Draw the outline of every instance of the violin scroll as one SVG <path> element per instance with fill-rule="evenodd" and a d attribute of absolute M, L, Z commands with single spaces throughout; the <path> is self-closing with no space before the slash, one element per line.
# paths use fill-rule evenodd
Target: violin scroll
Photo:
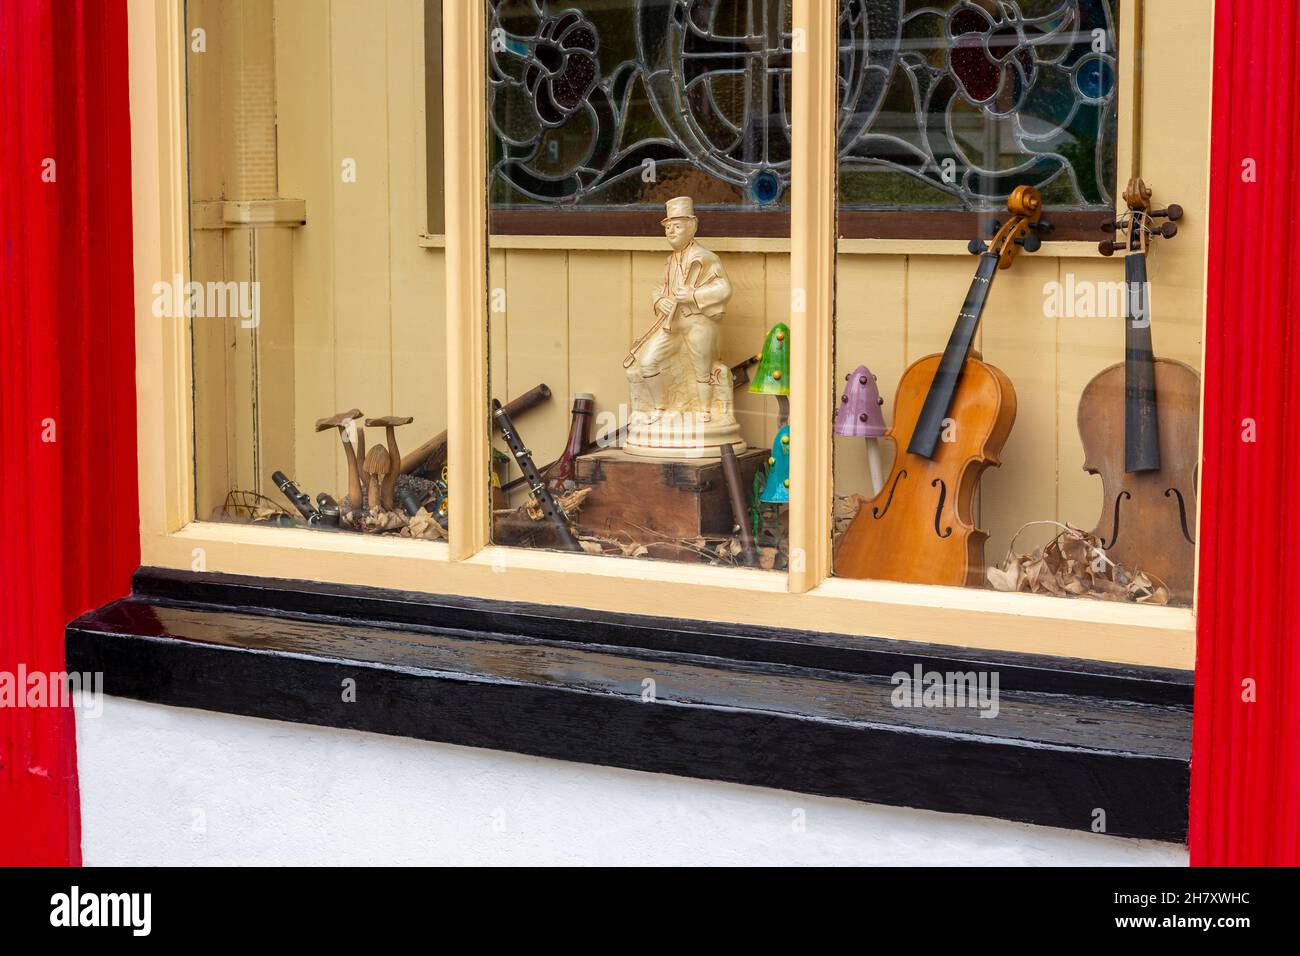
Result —
<path fill-rule="evenodd" d="M 1151 247 L 1151 240 L 1157 236 L 1167 239 L 1173 238 L 1179 232 L 1176 222 L 1183 217 L 1183 208 L 1177 204 L 1169 204 L 1166 208 L 1150 209 L 1151 189 L 1139 178 L 1133 178 L 1129 183 L 1124 193 L 1127 210 L 1121 217 L 1104 221 L 1101 225 L 1102 231 L 1118 234 L 1118 238 L 1101 240 L 1098 245 L 1099 254 L 1109 257 L 1116 252 L 1135 253 L 1148 253 Z M 1157 225 L 1157 219 L 1166 220 Z"/>
<path fill-rule="evenodd" d="M 1008 199 L 1007 207 L 1012 216 L 1007 222 L 999 224 L 995 234 L 989 244 L 989 251 L 999 257 L 998 268 L 1007 269 L 1021 250 L 1033 253 L 1041 247 L 1041 233 L 1048 233 L 1053 228 L 1050 223 L 1042 218 L 1042 200 L 1040 191 L 1030 185 L 1017 186 Z"/>

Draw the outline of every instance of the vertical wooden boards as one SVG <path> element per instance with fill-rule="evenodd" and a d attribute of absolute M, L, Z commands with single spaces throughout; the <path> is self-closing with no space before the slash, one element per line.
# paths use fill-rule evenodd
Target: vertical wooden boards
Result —
<path fill-rule="evenodd" d="M 1152 200 L 1159 206 L 1178 202 L 1186 211 L 1176 238 L 1158 242 L 1148 258 L 1148 275 L 1151 288 L 1152 334 L 1155 355 L 1182 361 L 1199 370 L 1202 365 L 1202 331 L 1205 308 L 1205 273 L 1209 179 L 1202 159 L 1209 151 L 1207 120 L 1213 78 L 1207 64 L 1213 63 L 1213 12 L 1210 4 L 1191 4 L 1170 0 L 1146 0 L 1145 18 L 1148 40 L 1155 41 L 1158 36 L 1178 37 L 1177 42 L 1149 42 L 1142 49 L 1147 105 L 1142 112 L 1141 138 L 1149 145 L 1143 150 L 1140 174 L 1153 191 Z M 1257 224 L 1242 222 L 1242 229 L 1257 228 Z M 1114 266 L 1122 279 L 1123 265 Z M 1238 159 L 1239 176 L 1245 173 Z"/>
<path fill-rule="evenodd" d="M 1106 300 L 1115 300 L 1114 291 L 1123 294 L 1124 267 L 1121 259 L 1110 260 L 1060 259 L 1058 298 L 1054 308 L 1059 352 L 1059 377 L 1056 398 L 1059 429 L 1056 453 L 1058 464 L 1058 507 L 1056 519 L 1088 531 L 1096 526 L 1102 503 L 1102 483 L 1100 477 L 1088 475 L 1083 469 L 1084 453 L 1077 425 L 1079 402 L 1085 387 L 1094 376 L 1109 366 L 1124 361 L 1125 334 L 1122 299 L 1107 303 L 1107 315 L 1079 314 L 1079 308 L 1092 301 L 1094 310 L 1102 310 L 1096 291 L 1104 291 Z M 1122 434 L 1115 439 L 1122 442 Z"/>
<path fill-rule="evenodd" d="M 255 316 L 248 321 L 238 317 L 225 320 L 239 326 L 236 334 L 242 333 L 244 325 L 253 324 L 250 333 L 254 341 L 255 381 L 254 403 L 257 447 L 257 484 L 261 493 L 277 498 L 283 496 L 270 477 L 276 469 L 290 473 L 295 467 L 295 366 L 294 305 L 292 275 L 292 252 L 293 230 L 282 228 L 256 228 L 245 230 L 251 237 L 252 280 L 257 291 Z"/>
<path fill-rule="evenodd" d="M 424 185 L 424 55 L 422 4 L 417 0 L 386 4 L 388 43 L 387 70 L 388 98 L 389 237 L 388 242 L 392 340 L 392 413 L 414 416 L 415 421 L 397 432 L 400 449 L 409 450 L 447 427 L 446 342 L 443 257 L 416 244 L 425 224 Z"/>
<path fill-rule="evenodd" d="M 337 434 L 314 432 L 314 421 L 352 406 L 337 406 L 336 384 L 334 254 L 335 242 L 334 187 L 341 170 L 333 148 L 331 37 L 331 0 L 277 0 L 275 21 L 277 74 L 278 178 L 282 195 L 305 199 L 307 223 L 294 231 L 292 239 L 295 363 L 294 386 L 295 477 L 306 487 L 331 493 L 346 487 L 346 470 Z"/>
<path fill-rule="evenodd" d="M 256 345 L 254 330 L 234 321 L 223 320 L 230 329 L 233 342 L 227 376 L 230 392 L 229 440 L 231 451 L 231 470 L 232 490 L 260 492 L 269 496 L 276 493 L 272 487 L 260 488 L 258 482 L 260 470 L 257 458 Z M 251 281 L 253 274 L 253 237 L 250 229 L 236 229 L 223 232 L 225 251 L 224 281 L 244 282 Z"/>
<path fill-rule="evenodd" d="M 227 362 L 233 356 L 235 323 L 217 320 L 195 319 L 191 324 L 193 339 L 195 455 L 196 489 L 195 517 L 204 521 L 224 503 L 228 491 L 233 487 L 231 471 L 231 429 L 229 400 L 234 393 L 227 381 Z M 224 275 L 224 232 L 220 230 L 199 230 L 194 232 L 191 244 L 191 278 L 195 281 L 221 280 Z"/>
<path fill-rule="evenodd" d="M 223 95 L 223 51 L 226 46 L 238 42 L 223 30 L 227 7 L 221 0 L 192 0 L 187 4 L 186 15 L 188 30 L 204 30 L 204 51 L 198 52 L 187 46 L 186 65 L 189 177 L 188 183 L 191 202 L 220 199 L 225 195 L 225 169 L 221 142 L 229 136 L 226 119 L 228 112 Z"/>
<path fill-rule="evenodd" d="M 568 396 L 555 394 L 552 401 L 563 406 L 567 417 L 574 394 L 586 392 L 595 396 L 596 419 L 592 423 L 592 438 L 602 429 L 617 429 L 629 415 L 629 387 L 622 361 L 639 330 L 635 328 L 640 321 L 650 322 L 649 295 L 638 297 L 632 283 L 632 253 L 624 251 L 569 253 L 568 262 Z M 639 300 L 645 302 L 640 312 L 634 307 Z"/>
<path fill-rule="evenodd" d="M 863 363 L 876 375 L 887 425 L 893 422 L 893 395 L 907 363 L 907 258 L 902 256 L 875 256 L 841 255 L 837 257 L 836 293 L 835 380 L 826 388 L 832 419 L 845 386 L 845 377 Z M 836 495 L 860 494 L 871 497 L 865 438 L 835 437 L 834 442 L 834 474 Z M 888 441 L 878 440 L 885 474 L 892 466 L 892 449 Z"/>
<path fill-rule="evenodd" d="M 336 384 L 333 408 L 321 411 L 321 415 L 356 406 L 369 417 L 393 414 L 392 366 L 393 346 L 390 302 L 388 109 L 387 30 L 384 8 L 362 0 L 331 0 L 330 15 L 332 155 L 334 211 L 333 234 Z M 368 446 L 377 439 L 367 436 Z"/>
<path fill-rule="evenodd" d="M 720 255 L 732 286 L 733 293 L 722 326 L 720 338 L 720 359 L 731 366 L 747 356 L 760 352 L 769 325 L 786 319 L 772 316 L 769 309 L 768 263 L 774 256 L 760 253 L 728 253 Z M 771 426 L 776 407 L 776 398 L 750 393 L 746 386 L 735 393 L 736 418 L 741 427 L 742 436 L 751 447 L 770 448 L 775 428 Z M 648 299 L 648 288 L 641 296 Z M 648 306 L 644 315 L 649 316 Z M 707 246 L 707 238 L 701 242 Z"/>
<path fill-rule="evenodd" d="M 1027 522 L 1057 517 L 1058 375 L 1057 325 L 1044 311 L 1044 285 L 1058 280 L 1059 261 L 1056 257 L 1020 254 L 1008 269 L 998 271 L 983 317 L 981 340 L 984 359 L 1006 372 L 1017 394 L 1017 418 L 1001 455 L 1001 467 L 987 469 L 981 482 L 978 512 L 980 526 L 990 531 L 985 550 L 986 565 L 1001 562 L 1014 534 Z M 1055 538 L 1056 530 L 1045 525 L 1027 529 L 1016 542 L 1017 549 L 1032 548 Z"/>
<path fill-rule="evenodd" d="M 527 414 L 518 424 L 519 428 L 539 467 L 559 457 L 567 434 L 570 408 L 569 357 L 570 342 L 569 325 L 570 290 L 568 252 L 561 250 L 511 250 L 505 280 L 505 295 L 509 334 L 506 354 L 508 395 L 499 392 L 494 396 L 505 402 L 543 382 L 551 388 L 552 398 Z M 575 286 L 574 295 L 588 296 L 585 290 Z"/>

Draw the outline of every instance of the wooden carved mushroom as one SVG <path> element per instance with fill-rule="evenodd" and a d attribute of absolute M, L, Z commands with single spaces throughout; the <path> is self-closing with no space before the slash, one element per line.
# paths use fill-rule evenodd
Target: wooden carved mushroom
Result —
<path fill-rule="evenodd" d="M 352 423 L 364 415 L 358 408 L 317 420 L 315 430 L 320 432 L 332 427 L 338 429 L 348 463 L 349 494 L 350 504 L 354 507 L 361 507 L 362 495 L 363 469 L 361 463 L 365 455 L 363 431 Z M 359 452 L 353 445 L 351 432 L 355 428 L 358 435 Z"/>
<path fill-rule="evenodd" d="M 380 488 L 380 498 L 376 501 L 373 490 L 370 494 L 369 502 L 372 508 L 377 504 L 390 511 L 394 509 L 394 492 L 400 470 L 401 457 L 395 437 L 395 427 L 411 423 L 414 418 L 407 416 L 387 416 L 365 420 L 367 426 L 382 427 L 386 429 L 388 467 L 383 470 L 383 477 Z M 380 459 L 373 454 L 381 446 L 376 446 L 366 458 L 366 469 L 372 473 L 370 485 L 374 486 L 374 470 L 370 465 L 370 458 L 375 457 L 376 463 Z"/>
<path fill-rule="evenodd" d="M 376 444 L 369 451 L 364 461 L 364 469 L 367 474 L 367 504 L 371 510 L 383 508 L 391 510 L 391 504 L 384 504 L 383 491 L 387 484 L 391 472 L 395 472 L 389 453 L 383 445 Z"/>

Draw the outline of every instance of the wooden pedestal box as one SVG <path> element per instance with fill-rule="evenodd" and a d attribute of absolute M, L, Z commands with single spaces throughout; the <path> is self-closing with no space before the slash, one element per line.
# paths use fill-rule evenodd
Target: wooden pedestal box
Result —
<path fill-rule="evenodd" d="M 735 524 L 720 459 L 659 459 L 634 456 L 620 449 L 605 449 L 577 458 L 576 484 L 593 489 L 577 518 L 582 530 L 601 536 L 628 534 L 636 541 L 661 537 L 689 539 L 701 536 L 724 536 L 730 534 Z M 746 503 L 754 475 L 769 455 L 765 449 L 752 449 L 738 457 Z"/>

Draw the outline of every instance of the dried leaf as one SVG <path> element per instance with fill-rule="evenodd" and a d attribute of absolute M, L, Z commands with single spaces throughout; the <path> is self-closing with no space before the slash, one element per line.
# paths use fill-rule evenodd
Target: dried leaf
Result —
<path fill-rule="evenodd" d="M 986 568 L 986 576 L 991 586 L 996 590 L 1006 592 L 1014 592 L 1019 590 L 1020 578 L 1020 566 L 1018 562 L 1012 562 L 1006 570 L 994 567 Z"/>
<path fill-rule="evenodd" d="M 737 538 L 732 537 L 726 539 L 717 546 L 716 552 L 720 557 L 729 558 L 733 558 L 740 554 L 741 550 L 741 546 Z"/>
<path fill-rule="evenodd" d="M 421 507 L 409 521 L 403 533 L 413 538 L 432 540 L 442 539 L 446 537 L 445 529 L 426 508 Z"/>

